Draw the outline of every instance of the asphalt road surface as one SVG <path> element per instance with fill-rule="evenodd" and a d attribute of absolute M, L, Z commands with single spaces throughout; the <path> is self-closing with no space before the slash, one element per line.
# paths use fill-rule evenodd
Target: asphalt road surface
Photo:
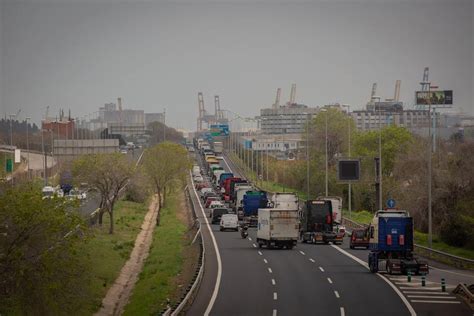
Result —
<path fill-rule="evenodd" d="M 220 232 L 218 225 L 210 225 L 206 220 L 209 213 L 202 206 L 196 194 L 192 194 L 202 227 L 205 249 L 205 271 L 202 283 L 193 304 L 186 314 L 191 315 L 360 315 L 473 315 L 471 310 L 450 293 L 441 293 L 441 288 L 434 280 L 442 275 L 441 270 L 434 272 L 433 281 L 429 278 L 426 288 L 422 289 L 418 278 L 414 278 L 410 284 L 406 284 L 403 276 L 388 276 L 370 273 L 366 266 L 367 250 L 350 250 L 346 241 L 342 246 L 326 245 L 299 244 L 292 250 L 275 250 L 259 249 L 255 242 L 256 234 L 255 229 L 249 229 L 249 238 L 242 239 L 239 232 Z M 222 161 L 221 166 L 239 176 L 237 169 L 228 159 Z"/>

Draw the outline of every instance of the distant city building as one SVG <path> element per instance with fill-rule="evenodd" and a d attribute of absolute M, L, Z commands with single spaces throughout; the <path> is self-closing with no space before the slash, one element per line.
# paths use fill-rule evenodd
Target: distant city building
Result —
<path fill-rule="evenodd" d="M 260 115 L 259 119 L 261 123 L 261 130 L 263 134 L 296 134 L 304 132 L 304 128 L 306 124 L 307 120 L 309 120 L 321 110 L 319 108 L 315 108 L 300 104 L 290 104 L 292 105 L 261 109 Z"/>
<path fill-rule="evenodd" d="M 165 113 L 145 113 L 145 125 L 148 127 L 149 124 L 153 122 L 159 122 L 163 124 L 165 123 Z"/>
<path fill-rule="evenodd" d="M 119 134 L 123 136 L 123 137 L 127 137 L 141 135 L 145 134 L 145 126 L 144 124 L 136 123 L 109 123 L 108 126 L 111 135 L 112 134 Z"/>
<path fill-rule="evenodd" d="M 78 156 L 86 154 L 109 153 L 113 153 L 119 150 L 119 139 L 71 139 L 67 140 L 63 139 L 55 139 L 53 149 L 53 156 L 61 161 L 70 160 Z"/>
<path fill-rule="evenodd" d="M 67 119 L 63 118 L 62 120 L 42 120 L 42 130 L 49 131 L 53 133 L 54 137 L 64 139 L 70 139 L 74 138 L 75 128 L 75 121 L 71 119 Z"/>

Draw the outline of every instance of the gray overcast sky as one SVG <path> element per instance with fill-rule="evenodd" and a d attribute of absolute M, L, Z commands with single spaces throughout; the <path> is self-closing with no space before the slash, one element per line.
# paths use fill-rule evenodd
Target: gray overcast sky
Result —
<path fill-rule="evenodd" d="M 97 111 L 98 106 L 122 96 L 126 108 L 141 108 L 148 112 L 161 112 L 166 105 L 168 120 L 172 125 L 191 129 L 196 127 L 197 92 L 204 92 L 207 110 L 213 110 L 213 94 L 220 94 L 222 106 L 246 116 L 258 114 L 261 107 L 272 105 L 277 87 L 283 88 L 283 101 L 288 99 L 291 83 L 297 83 L 297 101 L 309 105 L 320 105 L 336 102 L 350 103 L 353 109 L 362 107 L 368 99 L 372 83 L 377 81 L 381 97 L 392 97 L 396 78 L 402 80 L 401 99 L 410 104 L 422 78 L 423 67 L 430 66 L 430 80 L 446 89 L 453 89 L 456 106 L 466 112 L 474 113 L 473 90 L 474 59 L 473 54 L 473 0 L 399 0 L 277 1 L 254 1 L 189 2 L 86 0 L 3 0 L 0 10 L 0 88 L 1 116 L 22 109 L 23 117 L 27 115 L 39 122 L 47 104 L 55 114 L 59 107 L 72 110 L 73 117 Z"/>

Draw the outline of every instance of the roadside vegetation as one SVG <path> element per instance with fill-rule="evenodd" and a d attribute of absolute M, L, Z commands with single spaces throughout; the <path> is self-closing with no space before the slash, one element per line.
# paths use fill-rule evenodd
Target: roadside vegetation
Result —
<path fill-rule="evenodd" d="M 199 254 L 199 249 L 198 244 L 190 245 L 191 238 L 194 238 L 193 234 L 189 234 L 186 218 L 186 214 L 187 210 L 182 208 L 182 200 L 185 198 L 182 192 L 175 192 L 170 194 L 166 205 L 161 210 L 161 219 L 160 226 L 155 229 L 151 249 L 129 303 L 126 307 L 124 315 L 148 315 L 157 314 L 166 307 L 169 299 L 171 304 L 177 302 L 181 294 L 191 279 L 194 272 Z"/>
<path fill-rule="evenodd" d="M 325 127 L 326 117 L 328 124 L 328 140 L 329 194 L 343 197 L 344 205 L 347 209 L 348 185 L 337 183 L 337 157 L 349 157 L 348 129 L 351 128 L 351 157 L 359 158 L 361 162 L 361 181 L 352 185 L 352 199 L 353 219 L 366 223 L 377 209 L 374 185 L 375 173 L 374 158 L 378 156 L 379 131 L 357 131 L 352 119 L 336 109 L 330 109 L 319 114 L 308 124 L 310 168 L 310 199 L 325 194 L 325 148 L 326 142 Z M 454 249 L 459 248 L 474 250 L 474 207 L 474 142 L 465 141 L 460 137 L 455 135 L 446 141 L 438 139 L 436 151 L 432 156 L 433 175 L 432 180 L 433 231 L 440 241 Z M 381 137 L 382 153 L 383 201 L 393 197 L 397 202 L 397 208 L 406 209 L 413 215 L 416 230 L 422 233 L 428 233 L 428 193 L 427 164 L 428 142 L 423 138 L 413 135 L 404 127 L 389 126 L 382 129 Z M 302 199 L 306 194 L 306 158 L 304 154 L 293 161 L 279 161 L 271 157 L 259 159 L 254 155 L 254 165 L 258 165 L 258 170 L 269 170 L 269 181 L 263 183 L 263 187 L 272 191 L 283 190 L 298 192 Z M 241 167 L 244 156 L 248 158 L 248 151 L 241 147 L 238 149 Z M 358 214 L 356 210 L 367 210 Z"/>

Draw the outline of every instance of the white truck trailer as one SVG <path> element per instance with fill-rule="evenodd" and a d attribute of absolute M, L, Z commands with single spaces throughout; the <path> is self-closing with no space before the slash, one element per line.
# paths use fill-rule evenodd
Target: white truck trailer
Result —
<path fill-rule="evenodd" d="M 287 192 L 278 192 L 273 194 L 270 200 L 273 208 L 277 209 L 294 210 L 298 210 L 299 208 L 299 201 L 298 197 L 295 193 Z"/>
<path fill-rule="evenodd" d="M 217 156 L 223 155 L 222 154 L 224 148 L 223 146 L 223 142 L 213 142 L 213 150 L 216 155 Z"/>
<path fill-rule="evenodd" d="M 268 248 L 281 248 L 291 249 L 296 245 L 299 234 L 299 221 L 298 210 L 273 209 L 259 209 L 258 212 L 257 241 L 259 247 L 265 246 Z"/>

